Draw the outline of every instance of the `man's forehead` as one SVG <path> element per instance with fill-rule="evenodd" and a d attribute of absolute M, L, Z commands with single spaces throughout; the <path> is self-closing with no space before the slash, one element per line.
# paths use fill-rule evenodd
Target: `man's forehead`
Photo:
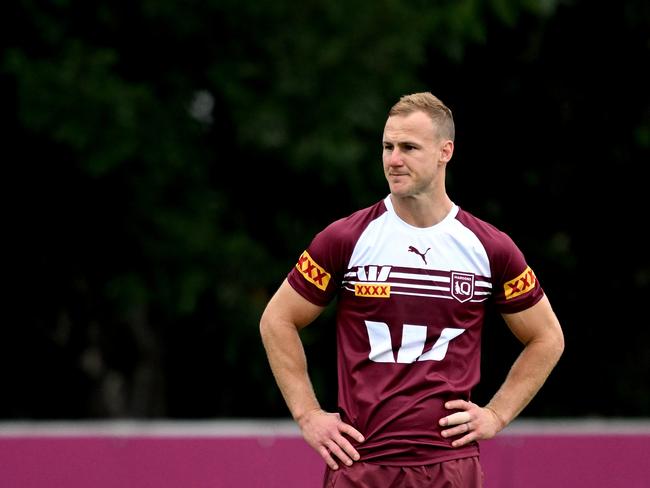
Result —
<path fill-rule="evenodd" d="M 420 139 L 433 139 L 436 131 L 433 122 L 429 116 L 423 112 L 419 111 L 404 115 L 395 115 L 388 117 L 385 125 L 383 137 L 390 140 L 406 140 L 415 138 Z"/>

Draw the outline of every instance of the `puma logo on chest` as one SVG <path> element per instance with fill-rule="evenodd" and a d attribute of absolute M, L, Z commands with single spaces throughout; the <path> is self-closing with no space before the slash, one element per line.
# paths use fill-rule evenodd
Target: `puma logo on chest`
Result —
<path fill-rule="evenodd" d="M 421 252 L 413 246 L 409 246 L 408 251 L 408 252 L 412 252 L 420 256 L 423 260 L 425 264 L 427 264 L 426 257 L 425 257 L 430 248 L 427 248 L 425 252 L 424 250 L 424 253 Z"/>

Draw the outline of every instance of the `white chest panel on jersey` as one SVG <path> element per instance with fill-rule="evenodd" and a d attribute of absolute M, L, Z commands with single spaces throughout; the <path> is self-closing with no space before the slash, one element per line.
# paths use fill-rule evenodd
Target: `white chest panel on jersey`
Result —
<path fill-rule="evenodd" d="M 489 259 L 484 247 L 476 235 L 455 218 L 459 209 L 455 205 L 447 216 L 440 223 L 428 228 L 417 228 L 406 223 L 397 216 L 388 196 L 385 201 L 388 210 L 368 225 L 361 234 L 350 257 L 344 285 L 352 286 L 356 283 L 378 282 L 390 284 L 391 280 L 399 280 L 404 293 L 450 298 L 451 279 L 450 274 L 479 276 L 489 279 L 491 275 Z M 479 301 L 485 299 L 492 284 L 483 280 L 478 280 L 476 293 L 472 290 L 473 298 Z M 461 278 L 453 282 L 455 287 L 465 286 Z M 472 277 L 472 289 L 475 281 Z"/>

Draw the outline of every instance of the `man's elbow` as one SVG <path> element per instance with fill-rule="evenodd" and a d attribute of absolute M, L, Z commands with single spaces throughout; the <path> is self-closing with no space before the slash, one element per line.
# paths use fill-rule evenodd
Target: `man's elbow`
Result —
<path fill-rule="evenodd" d="M 268 337 L 271 332 L 273 327 L 272 328 L 273 321 L 267 308 L 262 314 L 260 318 L 259 325 L 259 331 L 263 341 Z"/>
<path fill-rule="evenodd" d="M 279 336 L 284 336 L 287 331 L 295 330 L 296 328 L 285 316 L 278 312 L 281 310 L 277 307 L 271 306 L 267 306 L 267 307 L 260 317 L 259 326 L 259 331 L 263 342 L 265 343 Z"/>
<path fill-rule="evenodd" d="M 558 325 L 558 327 L 550 339 L 550 344 L 549 349 L 551 350 L 556 362 L 558 361 L 564 352 L 565 346 L 565 342 L 564 335 L 561 328 Z"/>
<path fill-rule="evenodd" d="M 265 342 L 273 332 L 274 327 L 273 326 L 276 320 L 275 315 L 276 315 L 275 311 L 276 307 L 275 308 L 272 299 L 266 306 L 263 311 L 260 317 L 259 324 L 259 332 L 263 341 Z"/>

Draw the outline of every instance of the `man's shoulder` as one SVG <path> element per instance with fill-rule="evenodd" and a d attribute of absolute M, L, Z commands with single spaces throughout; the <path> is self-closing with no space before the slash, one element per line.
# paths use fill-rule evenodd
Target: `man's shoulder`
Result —
<path fill-rule="evenodd" d="M 329 224 L 321 233 L 325 233 L 331 236 L 337 236 L 341 238 L 345 238 L 358 237 L 369 224 L 387 212 L 387 208 L 383 199 L 371 205 L 360 209 L 348 215 L 338 219 Z"/>
<path fill-rule="evenodd" d="M 515 244 L 509 235 L 495 225 L 483 219 L 464 209 L 460 208 L 456 218 L 461 224 L 472 232 L 483 244 L 487 248 L 496 251 L 509 252 Z"/>
<path fill-rule="evenodd" d="M 469 211 L 462 208 L 459 209 L 456 219 L 466 227 L 470 228 L 469 229 L 494 238 L 500 238 L 507 234 L 495 225 Z"/>

